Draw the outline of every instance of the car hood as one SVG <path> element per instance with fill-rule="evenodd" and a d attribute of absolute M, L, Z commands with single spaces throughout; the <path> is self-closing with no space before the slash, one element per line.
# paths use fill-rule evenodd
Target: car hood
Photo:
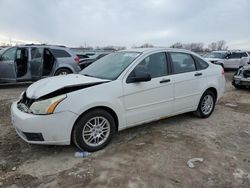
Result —
<path fill-rule="evenodd" d="M 222 59 L 218 58 L 205 58 L 206 60 L 211 61 L 220 61 Z"/>
<path fill-rule="evenodd" d="M 31 99 L 37 99 L 56 92 L 59 94 L 70 92 L 88 87 L 103 83 L 110 81 L 111 80 L 106 80 L 97 78 L 89 77 L 78 74 L 68 74 L 70 75 L 53 76 L 55 77 L 46 78 L 38 81 L 29 86 L 26 91 L 26 96 Z"/>

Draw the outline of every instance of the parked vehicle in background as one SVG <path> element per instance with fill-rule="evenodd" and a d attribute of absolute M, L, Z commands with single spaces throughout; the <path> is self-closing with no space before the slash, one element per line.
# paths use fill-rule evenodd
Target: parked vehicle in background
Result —
<path fill-rule="evenodd" d="M 98 52 L 95 54 L 90 56 L 90 54 L 88 58 L 80 59 L 79 64 L 82 70 L 83 69 L 85 68 L 97 60 L 111 53 L 112 52 Z"/>
<path fill-rule="evenodd" d="M 69 50 L 71 50 L 76 54 L 79 59 L 82 59 L 89 58 L 89 56 L 85 54 L 83 50 L 81 50 L 72 48 Z"/>
<path fill-rule="evenodd" d="M 21 46 L 10 47 L 3 50 L 0 56 L 0 82 L 11 82 L 30 81 L 37 80 L 42 78 L 51 76 L 64 74 L 77 73 L 81 70 L 79 64 L 79 58 L 71 51 L 67 47 L 44 45 L 25 45 Z"/>
<path fill-rule="evenodd" d="M 19 101 L 13 103 L 11 109 L 12 121 L 18 135 L 27 142 L 35 144 L 40 144 L 67 145 L 73 142 L 81 149 L 87 151 L 95 151 L 103 148 L 110 142 L 115 132 L 137 125 L 149 122 L 163 118 L 187 112 L 193 112 L 201 118 L 208 118 L 213 112 L 216 102 L 222 95 L 224 91 L 225 83 L 224 71 L 222 67 L 205 61 L 198 55 L 192 52 L 184 50 L 176 49 L 155 48 L 153 49 L 135 49 L 116 52 L 110 54 L 98 60 L 83 70 L 78 74 L 74 74 L 43 79 L 29 86 L 27 90 L 22 93 Z"/>
<path fill-rule="evenodd" d="M 212 63 L 216 63 L 221 60 L 225 59 L 225 58 L 228 53 L 228 51 L 212 51 L 214 52 L 207 53 L 203 56 L 204 58 Z"/>
<path fill-rule="evenodd" d="M 250 58 L 249 54 L 245 51 L 241 51 L 237 50 L 239 51 L 216 51 L 206 54 L 204 58 L 212 63 L 221 65 L 223 68 L 228 69 L 237 69 L 245 65 L 247 65 L 250 60 Z"/>
<path fill-rule="evenodd" d="M 239 89 L 250 88 L 250 65 L 245 65 L 247 66 L 244 66 L 238 69 L 238 70 L 234 76 L 233 79 L 232 84 L 235 88 Z"/>

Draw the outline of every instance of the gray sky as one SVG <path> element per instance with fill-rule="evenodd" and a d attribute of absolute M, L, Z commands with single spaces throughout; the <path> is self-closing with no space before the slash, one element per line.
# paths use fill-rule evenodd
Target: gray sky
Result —
<path fill-rule="evenodd" d="M 8 41 L 11 36 L 11 40 L 33 41 L 74 46 L 84 45 L 85 43 L 92 46 L 121 45 L 129 47 L 133 45 L 140 45 L 144 43 L 150 43 L 159 46 L 168 46 L 175 42 L 201 42 L 208 43 L 219 40 L 226 40 L 229 48 L 250 49 L 250 0 L 0 0 L 0 42 Z"/>

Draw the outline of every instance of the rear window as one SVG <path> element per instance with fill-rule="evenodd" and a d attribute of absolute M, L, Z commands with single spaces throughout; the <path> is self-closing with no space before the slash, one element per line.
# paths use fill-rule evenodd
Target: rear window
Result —
<path fill-rule="evenodd" d="M 247 53 L 245 51 L 243 54 L 242 52 L 242 57 L 248 57 Z"/>
<path fill-rule="evenodd" d="M 201 70 L 206 69 L 209 65 L 209 64 L 200 58 L 196 56 L 193 56 L 196 62 L 197 70 Z"/>
<path fill-rule="evenodd" d="M 51 51 L 56 58 L 62 58 L 67 57 L 71 57 L 71 55 L 67 52 L 65 50 L 55 49 L 51 49 Z"/>

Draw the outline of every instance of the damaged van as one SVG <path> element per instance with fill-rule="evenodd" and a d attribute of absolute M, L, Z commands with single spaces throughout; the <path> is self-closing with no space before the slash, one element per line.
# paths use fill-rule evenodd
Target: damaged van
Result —
<path fill-rule="evenodd" d="M 21 46 L 10 47 L 5 49 L 1 52 L 0 57 L 0 83 L 16 82 L 29 81 L 34 81 L 43 78 L 56 75 L 60 75 L 73 73 L 77 73 L 81 70 L 79 64 L 79 58 L 72 52 L 68 48 L 60 46 L 40 45 L 25 45 Z"/>

